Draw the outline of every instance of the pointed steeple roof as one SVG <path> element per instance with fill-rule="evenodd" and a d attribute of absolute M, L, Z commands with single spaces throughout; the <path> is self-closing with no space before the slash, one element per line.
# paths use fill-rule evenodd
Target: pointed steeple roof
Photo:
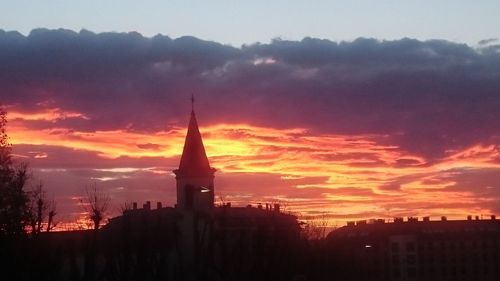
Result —
<path fill-rule="evenodd" d="M 200 132 L 198 126 L 194 110 L 192 110 L 182 155 L 179 168 L 173 172 L 178 176 L 197 177 L 208 176 L 213 175 L 215 169 L 211 168 L 207 157 Z"/>

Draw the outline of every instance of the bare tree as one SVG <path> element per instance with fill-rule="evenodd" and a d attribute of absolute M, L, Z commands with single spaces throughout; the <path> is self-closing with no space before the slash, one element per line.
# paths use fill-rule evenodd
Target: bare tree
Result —
<path fill-rule="evenodd" d="M 133 209 L 133 203 L 132 203 L 128 201 L 125 202 L 119 205 L 119 210 L 122 214 L 126 214 L 124 213 Z"/>
<path fill-rule="evenodd" d="M 51 200 L 47 199 L 46 192 L 41 181 L 29 193 L 30 204 L 29 209 L 29 216 L 31 231 L 32 234 L 35 235 L 42 232 L 44 227 L 46 232 L 51 231 L 57 224 L 54 219 L 57 213 L 56 210 L 57 205 L 54 199 Z"/>
<path fill-rule="evenodd" d="M 303 237 L 309 240 L 318 240 L 326 237 L 329 224 L 328 214 L 324 213 L 308 220 L 308 222 L 302 224 L 302 230 L 301 230 Z"/>
<path fill-rule="evenodd" d="M 55 200 L 53 198 L 52 200 L 48 202 L 48 208 L 47 206 L 48 212 L 48 218 L 46 232 L 50 232 L 53 228 L 57 226 L 57 224 L 59 223 L 55 222 L 55 217 L 57 214 L 57 205 Z"/>
<path fill-rule="evenodd" d="M 42 182 L 39 182 L 33 189 L 30 193 L 30 206 L 29 210 L 30 216 L 30 221 L 31 231 L 33 235 L 40 233 L 42 229 L 42 224 L 47 214 L 47 202 Z"/>
<path fill-rule="evenodd" d="M 91 186 L 85 188 L 86 196 L 82 199 L 80 201 L 82 205 L 85 209 L 85 211 L 88 215 L 90 220 L 93 224 L 93 229 L 98 230 L 102 222 L 109 207 L 110 199 L 109 195 L 106 193 L 97 189 L 97 184 L 95 183 Z"/>
<path fill-rule="evenodd" d="M 220 193 L 219 192 L 217 196 L 218 200 L 217 204 L 220 206 L 224 206 L 226 203 L 226 196 L 224 194 Z"/>

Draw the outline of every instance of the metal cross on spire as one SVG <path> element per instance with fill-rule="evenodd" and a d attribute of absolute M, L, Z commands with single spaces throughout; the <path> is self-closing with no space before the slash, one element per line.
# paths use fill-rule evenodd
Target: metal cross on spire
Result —
<path fill-rule="evenodd" d="M 191 98 L 192 112 L 194 112 L 194 105 L 195 99 L 194 98 L 194 94 L 192 94 Z"/>

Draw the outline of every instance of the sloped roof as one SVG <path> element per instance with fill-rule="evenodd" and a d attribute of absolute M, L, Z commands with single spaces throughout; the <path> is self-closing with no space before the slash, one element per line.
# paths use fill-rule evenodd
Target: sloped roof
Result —
<path fill-rule="evenodd" d="M 198 126 L 196 118 L 194 111 L 192 111 L 189 123 L 186 137 L 182 155 L 179 168 L 173 172 L 178 176 L 208 176 L 213 175 L 215 170 L 211 168 L 207 157 L 200 132 Z"/>

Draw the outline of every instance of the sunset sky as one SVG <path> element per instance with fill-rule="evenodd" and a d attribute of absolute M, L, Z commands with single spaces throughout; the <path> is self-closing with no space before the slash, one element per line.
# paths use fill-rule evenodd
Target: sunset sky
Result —
<path fill-rule="evenodd" d="M 75 221 L 84 210 L 78 204 L 86 186 L 96 183 L 99 188 L 110 194 L 113 206 L 109 215 L 118 215 L 120 205 L 126 202 L 162 201 L 166 206 L 175 204 L 175 179 L 171 171 L 178 166 L 191 108 L 190 97 L 196 95 L 195 109 L 211 165 L 217 169 L 215 184 L 217 198 L 238 205 L 277 202 L 305 218 L 328 217 L 334 225 L 350 220 L 404 216 L 421 216 L 463 218 L 467 215 L 500 214 L 500 44 L 498 31 L 500 4 L 484 0 L 484 5 L 460 4 L 418 5 L 416 1 L 404 1 L 406 6 L 388 0 L 371 10 L 374 1 L 348 1 L 368 5 L 359 11 L 351 4 L 330 4 L 323 0 L 312 6 L 305 1 L 291 1 L 288 9 L 283 1 L 237 5 L 222 0 L 209 7 L 202 1 L 193 1 L 189 7 L 179 1 L 138 8 L 129 0 L 116 7 L 91 2 L 87 5 L 54 1 L 54 5 L 25 10 L 21 4 L 9 5 L 13 13 L 3 12 L 0 23 L 0 100 L 8 112 L 8 133 L 17 158 L 30 164 L 35 182 L 41 180 L 58 203 L 60 221 Z M 49 17 L 50 10 L 61 12 Z"/>

